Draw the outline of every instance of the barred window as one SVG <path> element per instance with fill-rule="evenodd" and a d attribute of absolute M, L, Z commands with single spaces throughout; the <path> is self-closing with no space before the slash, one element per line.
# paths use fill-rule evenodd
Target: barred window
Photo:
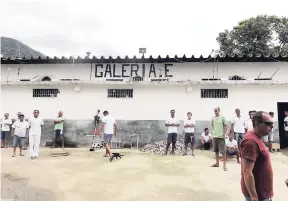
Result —
<path fill-rule="evenodd" d="M 133 81 L 143 81 L 143 77 L 139 76 L 135 76 L 134 78 L 133 76 Z"/>
<path fill-rule="evenodd" d="M 52 97 L 57 97 L 57 94 L 61 92 L 57 89 L 33 89 L 33 97 L 49 97 L 54 98 Z"/>
<path fill-rule="evenodd" d="M 228 89 L 201 89 L 201 98 L 228 98 Z"/>
<path fill-rule="evenodd" d="M 108 98 L 133 98 L 133 89 L 108 89 Z"/>

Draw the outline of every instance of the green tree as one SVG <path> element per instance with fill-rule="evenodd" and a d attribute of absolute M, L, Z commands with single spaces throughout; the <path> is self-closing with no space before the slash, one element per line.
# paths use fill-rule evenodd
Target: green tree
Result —
<path fill-rule="evenodd" d="M 239 55 L 246 54 L 253 54 L 260 55 L 258 54 L 271 55 L 288 55 L 288 18 L 284 17 L 271 16 L 263 15 L 258 16 L 250 18 L 246 20 L 239 22 L 231 31 L 227 30 L 223 32 L 219 33 L 219 35 L 216 39 L 220 46 L 218 52 L 226 54 L 235 54 Z"/>

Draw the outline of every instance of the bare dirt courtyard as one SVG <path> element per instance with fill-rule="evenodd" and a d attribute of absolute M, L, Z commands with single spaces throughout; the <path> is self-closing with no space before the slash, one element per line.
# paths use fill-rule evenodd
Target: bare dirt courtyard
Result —
<path fill-rule="evenodd" d="M 39 159 L 31 161 L 28 157 L 28 153 L 23 157 L 17 156 L 12 159 L 12 148 L 2 150 L 1 165 L 1 200 L 14 201 L 133 201 L 208 201 L 244 201 L 240 187 L 240 165 L 233 160 L 228 161 L 228 171 L 224 172 L 222 168 L 211 168 L 210 166 L 214 161 L 213 153 L 209 151 L 196 151 L 196 157 L 188 156 L 161 156 L 130 150 L 118 150 L 125 155 L 122 159 L 109 162 L 108 159 L 103 157 L 103 151 L 89 152 L 88 149 L 64 149 L 72 154 L 70 156 L 58 157 L 50 157 L 49 153 L 62 150 L 56 149 L 41 148 Z M 288 156 L 281 152 L 272 154 L 272 158 L 274 173 L 274 190 L 275 196 L 273 201 L 283 201 L 287 200 L 288 187 L 283 183 L 288 176 Z"/>

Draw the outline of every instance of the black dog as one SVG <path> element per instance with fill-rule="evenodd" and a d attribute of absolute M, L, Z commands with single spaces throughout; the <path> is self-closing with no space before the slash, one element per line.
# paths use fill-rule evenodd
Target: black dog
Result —
<path fill-rule="evenodd" d="M 120 160 L 122 156 L 125 156 L 119 153 L 112 153 L 112 156 L 110 158 L 110 163 L 115 157 L 116 159 L 120 158 Z"/>

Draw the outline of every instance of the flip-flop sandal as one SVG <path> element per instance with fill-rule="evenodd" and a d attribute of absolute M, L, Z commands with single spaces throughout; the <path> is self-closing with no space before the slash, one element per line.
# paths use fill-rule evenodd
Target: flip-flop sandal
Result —
<path fill-rule="evenodd" d="M 103 155 L 103 157 L 109 157 L 109 155 Z"/>
<path fill-rule="evenodd" d="M 209 167 L 219 167 L 219 165 L 214 164 Z"/>
<path fill-rule="evenodd" d="M 20 154 L 20 156 L 26 156 L 24 154 Z"/>
<path fill-rule="evenodd" d="M 224 169 L 224 171 L 227 171 L 228 170 L 226 166 Z"/>
<path fill-rule="evenodd" d="M 14 155 L 12 155 L 12 157 L 17 157 Z"/>
<path fill-rule="evenodd" d="M 109 160 L 111 163 L 114 158 L 112 155 L 109 159 Z"/>

